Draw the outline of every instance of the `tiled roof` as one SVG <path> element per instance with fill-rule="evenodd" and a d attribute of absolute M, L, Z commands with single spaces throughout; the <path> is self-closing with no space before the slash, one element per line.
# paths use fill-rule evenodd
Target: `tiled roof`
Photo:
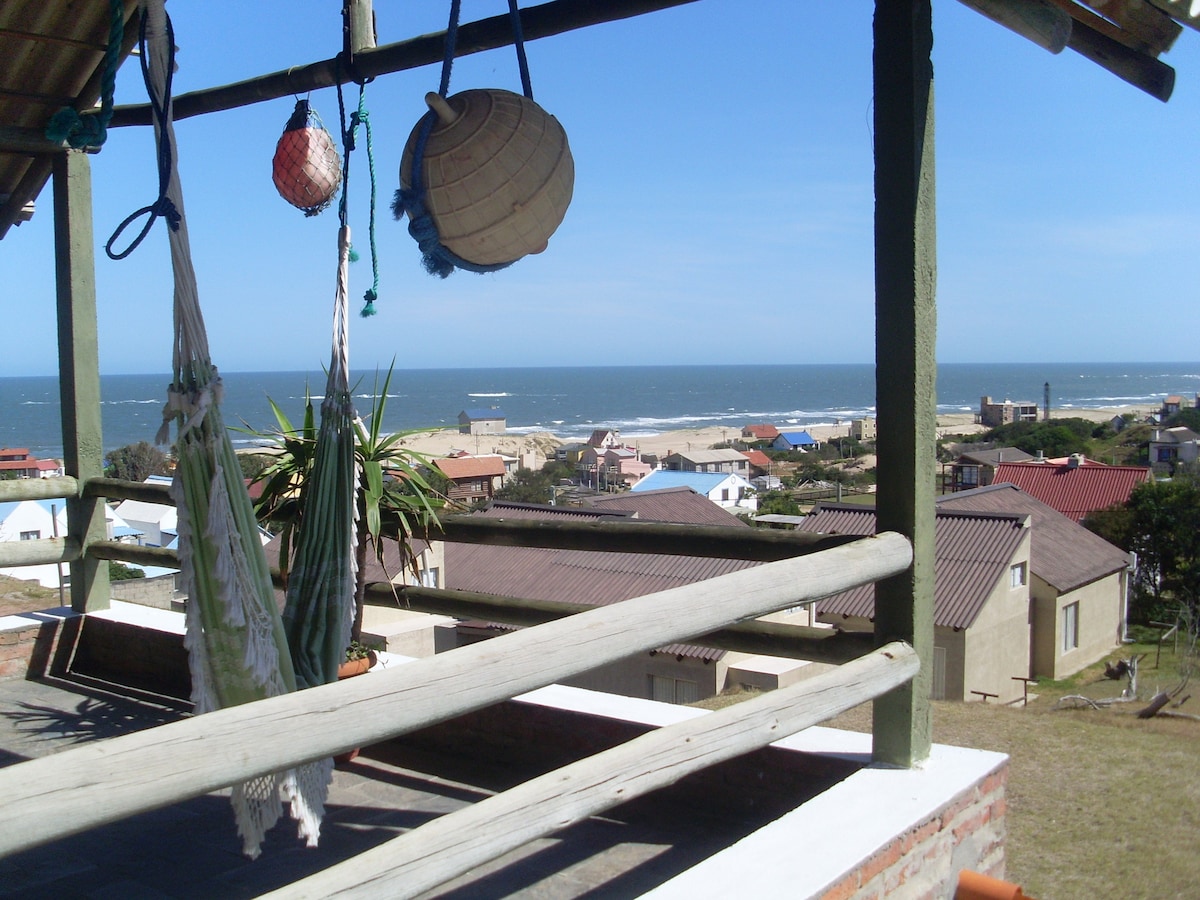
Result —
<path fill-rule="evenodd" d="M 997 466 L 993 482 L 1014 484 L 1026 492 L 1074 521 L 1078 522 L 1090 512 L 1125 503 L 1136 486 L 1148 480 L 1150 470 L 1142 467 L 1126 466 L 1082 465 L 1035 463 L 1005 463 Z"/>
<path fill-rule="evenodd" d="M 960 512 L 938 509 L 935 522 L 935 625 L 954 628 L 968 628 L 973 624 L 999 579 L 1006 578 L 1011 561 L 1027 531 L 1029 516 L 1020 514 Z M 820 505 L 807 517 L 798 530 L 830 534 L 875 534 L 876 523 L 875 508 L 856 505 Z M 874 618 L 874 584 L 868 584 L 819 601 L 817 610 L 822 614 Z"/>
<path fill-rule="evenodd" d="M 1062 594 L 1127 567 L 1130 562 L 1128 554 L 1014 485 L 996 484 L 944 496 L 937 501 L 940 508 L 965 509 L 1029 514 L 1032 528 L 1030 562 L 1032 573 Z"/>
<path fill-rule="evenodd" d="M 505 472 L 503 460 L 500 456 L 491 455 L 474 457 L 436 458 L 432 461 L 437 467 L 449 480 L 456 481 L 461 479 L 491 476 L 503 476 Z"/>
<path fill-rule="evenodd" d="M 607 511 L 620 511 L 635 515 L 642 520 L 687 524 L 724 525 L 739 527 L 748 527 L 743 521 L 686 485 L 639 492 L 628 492 L 591 498 L 585 501 L 589 508 Z"/>

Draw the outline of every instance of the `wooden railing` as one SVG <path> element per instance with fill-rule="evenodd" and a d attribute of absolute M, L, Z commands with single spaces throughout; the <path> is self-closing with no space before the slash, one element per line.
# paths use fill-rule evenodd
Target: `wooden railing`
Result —
<path fill-rule="evenodd" d="M 0 823 L 0 855 L 11 853 L 131 815 L 194 797 L 227 785 L 410 732 L 613 661 L 903 571 L 912 562 L 908 541 L 897 534 L 884 534 L 589 611 L 356 679 L 228 709 L 0 769 L 6 815 Z M 412 896 L 532 838 L 632 798 L 693 771 L 762 746 L 907 682 L 918 669 L 917 657 L 907 645 L 892 644 L 823 675 L 694 722 L 672 726 L 530 782 L 456 815 L 469 820 L 469 833 L 460 819 L 428 825 L 384 847 L 287 889 L 288 896 L 328 897 L 368 882 L 394 896 Z M 463 833 L 477 835 L 464 846 Z"/>

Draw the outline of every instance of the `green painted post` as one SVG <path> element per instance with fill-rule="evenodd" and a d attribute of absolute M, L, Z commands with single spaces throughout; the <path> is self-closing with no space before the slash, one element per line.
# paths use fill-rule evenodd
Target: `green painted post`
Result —
<path fill-rule="evenodd" d="M 67 151 L 56 156 L 53 169 L 60 394 L 65 471 L 80 483 L 80 495 L 66 500 L 68 520 L 68 537 L 80 543 L 83 558 L 70 562 L 71 605 L 78 613 L 109 608 L 110 594 L 107 562 L 91 556 L 87 549 L 93 541 L 105 539 L 104 499 L 82 497 L 82 487 L 88 479 L 103 475 L 103 447 L 101 427 L 94 247 L 92 219 L 90 162 L 85 152 Z"/>
<path fill-rule="evenodd" d="M 875 645 L 899 639 L 915 647 L 922 663 L 914 681 L 874 701 L 873 753 L 878 763 L 909 767 L 928 756 L 932 737 L 930 699 L 933 634 L 935 429 L 936 423 L 936 271 L 933 73 L 931 60 L 932 26 L 930 0 L 877 0 L 874 23 L 874 59 L 876 344 L 878 428 L 878 529 L 900 532 L 912 540 L 914 555 L 913 569 L 876 584 Z"/>

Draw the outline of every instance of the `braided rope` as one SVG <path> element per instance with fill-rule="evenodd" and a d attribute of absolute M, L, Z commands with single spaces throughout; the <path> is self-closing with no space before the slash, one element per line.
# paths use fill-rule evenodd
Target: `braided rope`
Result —
<path fill-rule="evenodd" d="M 74 149 L 98 148 L 104 144 L 107 138 L 107 127 L 113 115 L 115 85 L 119 57 L 124 38 L 125 21 L 123 0 L 110 0 L 110 30 L 101 83 L 101 108 L 99 112 L 82 115 L 72 107 L 63 107 L 51 117 L 45 131 L 46 138 L 59 144 L 65 142 Z"/>

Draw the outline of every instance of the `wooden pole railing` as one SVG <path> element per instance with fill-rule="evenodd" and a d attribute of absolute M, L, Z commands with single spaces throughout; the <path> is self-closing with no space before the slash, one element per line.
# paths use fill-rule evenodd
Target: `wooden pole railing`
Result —
<path fill-rule="evenodd" d="M 600 608 L 358 678 L 229 708 L 0 769 L 0 796 L 5 797 L 5 815 L 0 820 L 0 856 L 272 772 L 408 733 L 637 653 L 902 572 L 912 564 L 910 543 L 901 535 L 885 533 L 813 555 L 775 562 Z"/>
<path fill-rule="evenodd" d="M 920 665 L 914 650 L 903 643 L 892 643 L 858 660 L 813 678 L 696 719 L 660 728 L 620 745 L 538 777 L 432 821 L 264 897 L 322 900 L 326 898 L 377 896 L 411 899 L 530 841 L 549 835 L 705 768 L 759 748 L 828 719 L 910 680 Z"/>

